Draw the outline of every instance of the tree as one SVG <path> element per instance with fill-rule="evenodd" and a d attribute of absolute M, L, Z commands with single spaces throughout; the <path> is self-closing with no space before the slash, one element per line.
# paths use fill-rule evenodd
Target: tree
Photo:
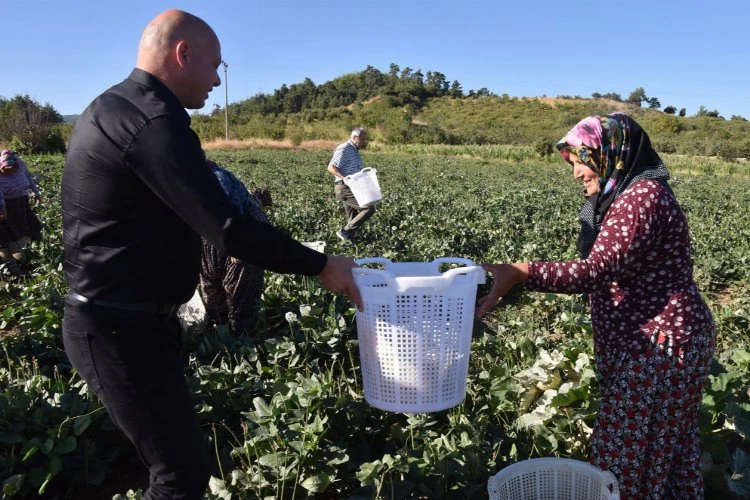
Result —
<path fill-rule="evenodd" d="M 661 107 L 660 101 L 655 97 L 651 97 L 653 98 L 647 98 L 646 101 L 651 109 L 657 109 Z"/>
<path fill-rule="evenodd" d="M 686 110 L 685 108 L 681 108 L 679 112 L 679 116 L 681 117 L 685 117 L 686 115 Z"/>
<path fill-rule="evenodd" d="M 675 107 L 673 106 L 668 106 L 663 109 L 664 113 L 674 115 L 676 112 L 677 111 Z"/>
<path fill-rule="evenodd" d="M 608 93 L 601 96 L 602 98 L 612 100 L 619 102 L 622 102 L 622 99 L 619 93 Z"/>
<path fill-rule="evenodd" d="M 457 80 L 454 80 L 451 85 L 449 92 L 449 96 L 454 98 L 458 98 L 463 97 L 463 92 L 462 88 L 460 84 Z"/>
<path fill-rule="evenodd" d="M 628 103 L 632 103 L 639 107 L 643 101 L 647 100 L 646 94 L 644 88 L 639 87 L 632 91 L 627 100 Z"/>
<path fill-rule="evenodd" d="M 0 140 L 9 143 L 12 148 L 22 153 L 47 153 L 64 152 L 65 144 L 60 126 L 63 122 L 62 116 L 48 103 L 41 105 L 27 95 L 18 94 L 10 100 L 0 97 Z"/>
<path fill-rule="evenodd" d="M 697 111 L 696 116 L 701 116 L 712 117 L 716 118 L 720 117 L 719 112 L 718 110 L 708 111 L 702 104 L 699 108 L 698 113 Z"/>

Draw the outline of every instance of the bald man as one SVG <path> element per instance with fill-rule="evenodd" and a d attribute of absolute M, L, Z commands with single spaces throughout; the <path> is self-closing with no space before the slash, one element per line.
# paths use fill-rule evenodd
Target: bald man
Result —
<path fill-rule="evenodd" d="M 168 10 L 147 24 L 140 41 L 136 66 L 127 79 L 97 96 L 77 120 L 69 143 L 62 180 L 64 271 L 70 290 L 64 309 L 63 340 L 70 362 L 103 403 L 114 423 L 126 434 L 151 474 L 145 499 L 189 499 L 202 497 L 210 476 L 209 454 L 183 374 L 179 324 L 173 312 L 191 297 L 198 282 L 202 236 L 229 255 L 274 272 L 318 276 L 323 285 L 336 292 L 344 292 L 361 309 L 361 298 L 352 277 L 353 259 L 321 254 L 305 247 L 268 224 L 240 217 L 206 164 L 199 139 L 192 129 L 186 109 L 200 109 L 220 80 L 217 71 L 222 61 L 220 43 L 214 31 L 202 20 L 184 11 Z"/>

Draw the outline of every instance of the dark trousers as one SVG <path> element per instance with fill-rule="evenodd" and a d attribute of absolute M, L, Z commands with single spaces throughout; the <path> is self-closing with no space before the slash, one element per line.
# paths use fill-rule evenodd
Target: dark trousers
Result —
<path fill-rule="evenodd" d="M 206 489 L 210 475 L 210 464 L 206 438 L 199 424 L 184 376 L 179 323 L 175 317 L 153 313 L 126 311 L 89 305 L 68 299 L 65 305 L 63 328 L 63 340 L 67 356 L 80 376 L 103 403 L 112 420 L 135 446 L 138 454 L 150 473 L 150 484 L 143 499 L 200 499 Z"/>
<path fill-rule="evenodd" d="M 343 229 L 349 231 L 356 232 L 375 212 L 375 206 L 363 207 L 359 206 L 350 188 L 342 183 L 335 185 L 335 197 L 340 200 L 347 215 L 347 223 Z"/>

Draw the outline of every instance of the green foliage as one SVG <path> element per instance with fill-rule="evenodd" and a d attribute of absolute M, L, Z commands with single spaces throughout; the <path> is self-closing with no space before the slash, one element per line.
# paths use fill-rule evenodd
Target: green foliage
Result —
<path fill-rule="evenodd" d="M 642 102 L 648 100 L 644 88 L 638 87 L 632 91 L 627 100 L 630 103 L 640 107 Z"/>
<path fill-rule="evenodd" d="M 283 86 L 271 94 L 259 94 L 229 106 L 229 134 L 232 139 L 290 139 L 295 143 L 307 139 L 341 139 L 355 126 L 364 124 L 374 132 L 373 140 L 389 144 L 538 145 L 555 142 L 585 116 L 622 111 L 629 113 L 644 126 L 660 152 L 688 155 L 719 156 L 724 159 L 746 158 L 750 152 L 750 128 L 746 119 L 737 116 L 725 121 L 716 111 L 710 112 L 701 107 L 695 117 L 687 117 L 684 107 L 675 117 L 675 106 L 668 106 L 661 113 L 659 98 L 646 96 L 644 88 L 636 88 L 625 102 L 618 93 L 592 93 L 592 99 L 559 95 L 557 99 L 511 97 L 506 94 L 498 95 L 485 88 L 464 93 L 459 82 L 448 83 L 445 75 L 436 71 L 423 72 L 392 64 L 387 74 L 369 65 L 363 72 L 347 74 L 318 86 L 308 78 L 301 83 Z M 193 114 L 193 126 L 204 141 L 225 137 L 225 114 L 217 107 L 209 115 Z M 547 154 L 540 148 L 540 156 Z"/>
<path fill-rule="evenodd" d="M 61 130 L 57 125 L 63 122 L 62 116 L 49 104 L 41 105 L 28 96 L 19 94 L 9 100 L 0 96 L 0 143 L 6 143 L 11 148 L 21 153 L 56 153 L 65 151 L 65 141 Z"/>
<path fill-rule="evenodd" d="M 593 375 L 591 328 L 586 303 L 580 296 L 511 293 L 487 318 L 474 324 L 466 400 L 448 411 L 403 416 L 374 409 L 364 401 L 353 308 L 344 297 L 325 291 L 315 278 L 267 274 L 257 340 L 235 336 L 223 326 L 183 341 L 190 355 L 186 374 L 203 427 L 212 440 L 220 477 L 212 478 L 207 498 L 485 498 L 487 478 L 504 465 L 534 456 L 586 456 L 599 390 Z M 376 146 L 363 152 L 364 163 L 376 168 L 385 197 L 356 247 L 344 247 L 333 235 L 344 217 L 332 194 L 331 177 L 325 170 L 331 151 L 212 151 L 211 157 L 237 174 L 249 187 L 267 186 L 275 196 L 270 220 L 302 241 L 328 241 L 327 252 L 361 257 L 382 256 L 401 261 L 426 261 L 442 256 L 468 257 L 478 262 L 574 258 L 578 224 L 576 214 L 583 200 L 567 166 L 559 158 L 541 159 L 533 146 L 399 144 L 392 147 Z M 23 498 L 43 494 L 63 498 L 84 498 L 89 485 L 111 481 L 113 471 L 135 454 L 66 361 L 60 339 L 62 299 L 66 292 L 61 268 L 59 188 L 62 156 L 25 156 L 43 191 L 44 203 L 37 209 L 45 228 L 43 240 L 32 244 L 32 267 L 24 278 L 3 277 L 0 287 L 4 363 L 0 367 L 0 472 L 5 496 Z M 749 418 L 750 355 L 743 348 L 749 333 L 750 234 L 743 221 L 750 220 L 750 177 L 745 166 L 713 160 L 664 157 L 675 175 L 672 184 L 689 220 L 693 237 L 696 279 L 714 313 L 720 333 L 715 361 L 703 399 L 701 433 L 706 470 L 707 496 L 742 497 L 746 491 Z M 142 498 L 134 483 L 116 498 Z"/>

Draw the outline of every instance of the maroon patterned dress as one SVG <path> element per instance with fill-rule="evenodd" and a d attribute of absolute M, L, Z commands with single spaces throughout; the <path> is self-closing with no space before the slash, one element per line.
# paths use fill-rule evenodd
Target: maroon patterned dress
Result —
<path fill-rule="evenodd" d="M 636 182 L 615 200 L 605 215 L 601 229 L 587 259 L 562 262 L 529 262 L 528 289 L 549 292 L 589 294 L 597 369 L 602 401 L 592 437 L 591 463 L 616 474 L 623 498 L 703 498 L 702 476 L 699 467 L 700 446 L 697 422 L 702 390 L 714 351 L 716 331 L 712 317 L 693 280 L 688 227 L 684 214 L 669 188 L 660 181 L 645 179 Z"/>

